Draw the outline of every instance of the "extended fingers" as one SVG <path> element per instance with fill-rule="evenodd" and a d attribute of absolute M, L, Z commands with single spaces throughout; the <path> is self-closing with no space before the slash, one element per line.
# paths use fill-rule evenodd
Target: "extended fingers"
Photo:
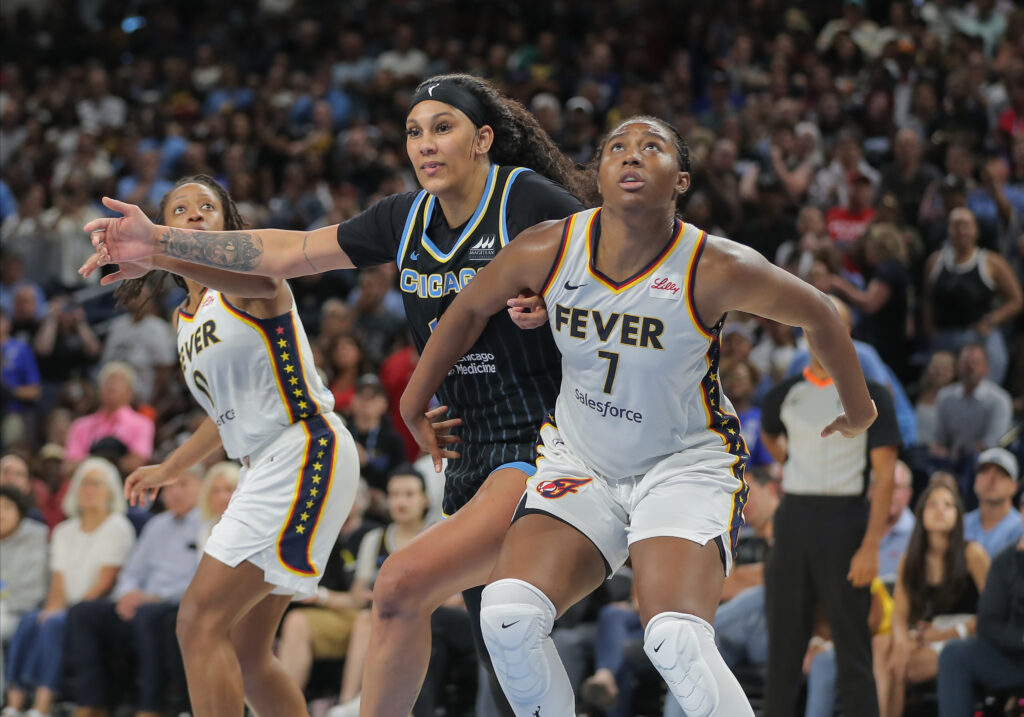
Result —
<path fill-rule="evenodd" d="M 435 432 L 441 434 L 455 427 L 462 425 L 462 418 L 456 418 L 443 421 L 433 422 L 431 424 Z"/>
<path fill-rule="evenodd" d="M 135 207 L 133 205 L 125 203 L 113 198 L 104 196 L 102 199 L 102 203 L 108 208 L 114 211 L 120 212 L 122 214 L 128 214 Z"/>
<path fill-rule="evenodd" d="M 77 272 L 82 276 L 88 278 L 101 264 L 101 259 L 98 253 L 94 253 L 80 268 Z"/>

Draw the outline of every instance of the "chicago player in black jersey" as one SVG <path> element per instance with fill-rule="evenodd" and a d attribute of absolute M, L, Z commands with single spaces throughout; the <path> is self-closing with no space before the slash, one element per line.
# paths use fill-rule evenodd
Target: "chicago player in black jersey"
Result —
<path fill-rule="evenodd" d="M 89 223 L 85 231 L 105 229 L 93 238 L 103 264 L 154 256 L 158 266 L 167 257 L 221 269 L 284 278 L 396 261 L 413 338 L 421 349 L 441 314 L 481 267 L 522 230 L 544 220 L 561 219 L 581 209 L 595 187 L 556 146 L 522 105 L 503 97 L 486 82 L 466 75 L 444 75 L 424 81 L 414 93 L 406 123 L 408 154 L 423 191 L 390 196 L 346 223 L 305 233 L 276 230 L 237 232 L 200 232 L 153 226 L 138 208 L 105 197 L 104 203 L 125 217 Z M 375 586 L 373 636 L 363 684 L 362 714 L 389 717 L 410 712 L 431 654 L 429 615 L 448 596 L 463 589 L 478 632 L 479 589 L 490 571 L 528 475 L 533 471 L 536 435 L 546 412 L 552 410 L 560 379 L 559 358 L 549 332 L 519 332 L 507 313 L 498 313 L 439 390 L 440 399 L 451 408 L 450 427 L 466 421 L 465 433 L 443 440 L 448 466 L 443 510 L 451 516 L 387 560 Z M 510 313 L 519 312 L 528 299 L 510 299 Z M 461 456 L 451 448 L 461 439 Z M 486 656 L 477 633 L 478 650 Z"/>

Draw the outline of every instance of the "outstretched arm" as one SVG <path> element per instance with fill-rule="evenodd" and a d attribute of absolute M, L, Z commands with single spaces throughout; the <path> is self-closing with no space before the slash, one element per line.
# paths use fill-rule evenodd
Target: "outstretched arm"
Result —
<path fill-rule="evenodd" d="M 120 281 L 140 278 L 153 269 L 159 269 L 188 278 L 204 286 L 231 296 L 253 299 L 269 299 L 275 297 L 281 285 L 282 280 L 266 276 L 242 273 L 209 267 L 163 256 L 154 256 L 134 262 L 123 261 L 118 266 L 118 271 L 104 276 L 100 280 L 100 284 L 106 286 Z M 84 277 L 88 277 L 104 263 L 99 253 L 94 253 L 78 271 Z"/>
<path fill-rule="evenodd" d="M 183 229 L 154 225 L 137 206 L 104 197 L 104 205 L 123 214 L 121 218 L 101 218 L 88 223 L 84 228 L 90 235 L 103 264 L 137 261 L 152 256 L 163 256 L 219 269 L 282 278 L 302 276 L 336 269 L 353 268 L 353 263 L 337 243 L 335 225 L 308 232 L 269 229 L 213 232 Z"/>
<path fill-rule="evenodd" d="M 440 319 L 429 340 L 402 397 L 400 407 L 402 415 L 423 449 L 433 456 L 435 469 L 440 470 L 442 454 L 429 421 L 424 414 L 428 403 L 454 364 L 472 347 L 493 315 L 506 307 L 509 298 L 525 289 L 539 294 L 556 258 L 560 244 L 563 221 L 543 223 L 525 231 L 513 242 L 498 252 L 494 260 L 481 270 L 459 294 Z"/>
<path fill-rule="evenodd" d="M 834 305 L 823 293 L 791 274 L 771 264 L 756 251 L 732 241 L 711 237 L 698 267 L 695 291 L 696 307 L 700 316 L 715 320 L 726 312 L 735 310 L 750 313 L 803 329 L 811 350 L 832 377 L 846 413 L 823 430 L 823 436 L 838 431 L 847 436 L 857 435 L 868 428 L 876 417 L 876 410 L 870 396 L 847 328 Z"/>

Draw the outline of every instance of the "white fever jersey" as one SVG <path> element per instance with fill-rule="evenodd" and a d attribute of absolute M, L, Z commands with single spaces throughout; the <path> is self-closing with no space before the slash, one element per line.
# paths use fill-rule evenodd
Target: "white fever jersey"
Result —
<path fill-rule="evenodd" d="M 310 416 L 333 411 L 334 396 L 323 384 L 315 368 L 311 349 L 293 300 L 290 311 L 274 318 L 263 319 L 252 316 L 234 306 L 219 292 L 207 289 L 194 316 L 178 311 L 177 338 L 179 361 L 191 393 L 216 424 L 228 456 L 237 459 L 250 454 L 270 440 L 278 437 L 286 427 Z"/>
<path fill-rule="evenodd" d="M 558 429 L 570 449 L 602 478 L 614 479 L 646 473 L 660 461 L 673 453 L 711 451 L 735 455 L 732 471 L 740 477 L 748 454 L 731 404 L 722 392 L 718 374 L 720 321 L 708 330 L 693 309 L 693 285 L 696 267 L 706 242 L 705 232 L 677 220 L 673 237 L 651 264 L 626 282 L 616 283 L 595 268 L 594 259 L 600 239 L 600 208 L 573 214 L 566 222 L 559 254 L 543 291 L 557 347 L 562 355 L 562 381 L 554 415 Z"/>

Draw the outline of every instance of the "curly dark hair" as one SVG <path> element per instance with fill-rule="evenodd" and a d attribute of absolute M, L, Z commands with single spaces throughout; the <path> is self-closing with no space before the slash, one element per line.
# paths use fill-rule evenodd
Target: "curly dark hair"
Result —
<path fill-rule="evenodd" d="M 964 507 L 955 484 L 933 479 L 919 498 L 915 507 L 915 523 L 905 554 L 902 581 L 909 599 L 908 624 L 912 625 L 921 620 L 931 620 L 935 615 L 948 614 L 955 606 L 971 578 L 968 572 L 963 524 Z M 928 498 L 936 489 L 944 489 L 952 494 L 957 511 L 957 519 L 948 538 L 946 553 L 943 560 L 943 573 L 941 582 L 935 593 L 935 603 L 930 606 L 926 604 L 928 589 L 925 564 L 928 547 L 928 537 L 924 526 L 923 515 Z"/>
<path fill-rule="evenodd" d="M 247 225 L 241 216 L 235 203 L 225 188 L 211 176 L 204 174 L 197 174 L 181 178 L 161 198 L 157 214 L 156 221 L 161 224 L 166 222 L 165 214 L 170 197 L 177 188 L 187 184 L 200 184 L 210 189 L 220 201 L 224 218 L 224 231 L 245 229 Z M 136 316 L 140 315 L 149 299 L 161 291 L 168 276 L 179 287 L 187 291 L 187 285 L 182 277 L 160 270 L 154 270 L 141 277 L 122 282 L 114 292 L 118 308 L 122 308 L 145 291 L 148 297 L 136 309 Z"/>
<path fill-rule="evenodd" d="M 488 154 L 495 164 L 527 167 L 564 186 L 586 206 L 596 206 L 600 201 L 595 182 L 587 168 L 578 166 L 559 149 L 534 116 L 519 102 L 503 95 L 488 81 L 468 74 L 454 73 L 431 77 L 418 85 L 414 94 L 424 87 L 440 81 L 452 83 L 468 91 L 483 105 L 486 123 L 494 130 L 494 141 Z"/>

